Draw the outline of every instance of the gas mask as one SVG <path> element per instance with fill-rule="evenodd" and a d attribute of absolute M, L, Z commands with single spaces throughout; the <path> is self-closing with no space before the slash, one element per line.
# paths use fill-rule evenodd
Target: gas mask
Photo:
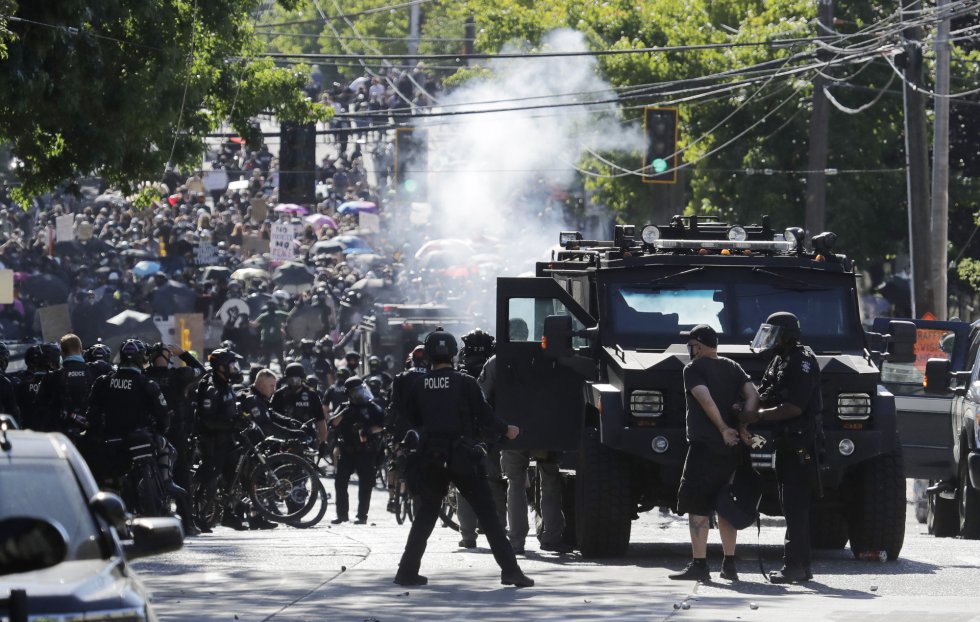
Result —
<path fill-rule="evenodd" d="M 294 376 L 290 376 L 285 379 L 286 386 L 287 386 L 293 389 L 296 389 L 303 385 L 303 377 Z"/>
<path fill-rule="evenodd" d="M 244 380 L 244 376 L 237 361 L 232 361 L 227 367 L 228 379 L 231 384 L 241 384 Z"/>

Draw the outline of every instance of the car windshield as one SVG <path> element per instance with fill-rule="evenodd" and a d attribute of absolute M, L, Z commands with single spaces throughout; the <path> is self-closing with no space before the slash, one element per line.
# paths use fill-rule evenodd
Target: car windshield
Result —
<path fill-rule="evenodd" d="M 720 279 L 717 271 L 685 277 L 683 282 L 678 278 L 655 279 L 645 283 L 610 283 L 607 290 L 608 315 L 611 319 L 611 337 L 616 343 L 629 347 L 663 348 L 682 341 L 678 333 L 700 324 L 706 324 L 718 331 L 720 343 L 748 345 L 761 325 L 772 312 L 787 311 L 797 314 L 802 326 L 802 341 L 817 351 L 862 351 L 864 341 L 851 289 L 839 284 L 810 284 L 794 277 L 769 273 L 750 280 L 739 278 Z"/>
<path fill-rule="evenodd" d="M 0 520 L 15 517 L 39 518 L 58 524 L 65 529 L 69 539 L 67 561 L 101 558 L 101 550 L 96 523 L 68 463 L 62 460 L 44 459 L 24 459 L 4 464 L 0 471 Z"/>

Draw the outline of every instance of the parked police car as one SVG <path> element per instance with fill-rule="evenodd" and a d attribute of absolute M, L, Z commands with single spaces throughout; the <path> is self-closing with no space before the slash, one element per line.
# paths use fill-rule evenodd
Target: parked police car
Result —
<path fill-rule="evenodd" d="M 615 556 L 627 552 L 632 521 L 639 513 L 660 506 L 676 507 L 676 494 L 685 454 L 685 400 L 681 370 L 690 359 L 680 332 L 701 323 L 713 326 L 720 336 L 719 354 L 737 360 L 758 382 L 766 362 L 748 346 L 759 325 L 774 311 L 792 311 L 802 320 L 802 342 L 814 349 L 821 367 L 824 408 L 821 473 L 823 497 L 813 499 L 812 540 L 817 547 L 843 548 L 849 540 L 854 554 L 883 550 L 894 560 L 903 546 L 906 508 L 902 452 L 897 432 L 894 397 L 879 384 L 879 371 L 860 322 L 853 266 L 849 260 L 833 251 L 833 233 L 814 237 L 815 250 L 804 249 L 802 229 L 776 233 L 765 218 L 761 226 L 736 226 L 677 217 L 666 227 L 645 226 L 638 240 L 632 226 L 617 226 L 613 241 L 586 241 L 578 232 L 563 232 L 559 238 L 563 248 L 553 260 L 536 264 L 536 277 L 497 279 L 497 408 L 523 432 L 511 446 L 565 451 L 575 460 L 573 500 L 566 499 L 577 545 L 585 556 Z M 773 453 L 769 443 L 752 451 L 753 463 L 764 472 L 766 486 L 760 510 L 769 515 L 781 514 L 775 485 Z M 915 331 L 901 330 L 901 337 L 891 340 L 892 360 L 910 360 Z M 511 339 L 509 328 L 522 320 L 530 330 L 527 340 Z M 771 437 L 764 424 L 752 429 Z"/>

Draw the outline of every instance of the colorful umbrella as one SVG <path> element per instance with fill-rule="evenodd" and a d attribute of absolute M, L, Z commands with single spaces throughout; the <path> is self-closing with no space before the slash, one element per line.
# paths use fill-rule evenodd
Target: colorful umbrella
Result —
<path fill-rule="evenodd" d="M 377 205 L 373 202 L 357 200 L 359 201 L 349 201 L 342 204 L 337 208 L 337 212 L 341 214 L 358 213 L 364 211 L 364 212 L 377 213 Z"/>
<path fill-rule="evenodd" d="M 135 264 L 132 271 L 135 275 L 141 278 L 158 273 L 161 269 L 161 264 L 155 261 L 144 260 Z"/>
<path fill-rule="evenodd" d="M 311 224 L 318 230 L 326 225 L 335 230 L 339 229 L 338 228 L 336 221 L 329 216 L 322 214 L 312 214 L 305 217 L 304 221 L 309 224 Z"/>
<path fill-rule="evenodd" d="M 275 207 L 273 211 L 281 213 L 288 213 L 293 214 L 304 215 L 308 214 L 309 210 L 302 206 L 294 204 L 280 204 Z"/>

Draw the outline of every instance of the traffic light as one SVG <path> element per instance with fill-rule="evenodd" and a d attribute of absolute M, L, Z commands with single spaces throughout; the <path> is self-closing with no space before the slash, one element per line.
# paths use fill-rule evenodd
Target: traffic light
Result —
<path fill-rule="evenodd" d="M 280 166 L 279 183 L 279 202 L 284 203 L 309 204 L 315 203 L 316 127 L 313 123 L 302 124 L 295 122 L 285 121 L 280 124 L 280 143 L 279 162 Z"/>
<path fill-rule="evenodd" d="M 427 131 L 409 127 L 395 129 L 394 178 L 399 193 L 419 201 L 424 201 L 427 189 L 428 166 Z"/>
<path fill-rule="evenodd" d="M 677 150 L 678 112 L 676 108 L 645 107 L 644 112 L 644 128 L 647 140 L 647 147 L 642 170 L 642 182 L 647 183 L 657 183 L 674 184 L 677 180 L 677 168 L 679 161 Z"/>

